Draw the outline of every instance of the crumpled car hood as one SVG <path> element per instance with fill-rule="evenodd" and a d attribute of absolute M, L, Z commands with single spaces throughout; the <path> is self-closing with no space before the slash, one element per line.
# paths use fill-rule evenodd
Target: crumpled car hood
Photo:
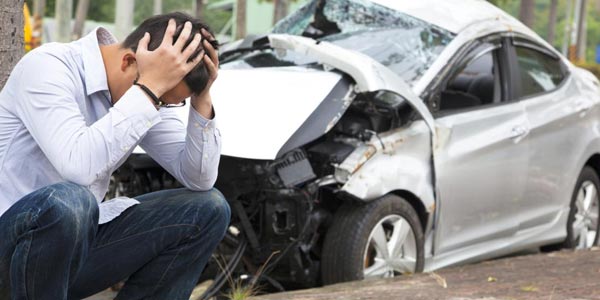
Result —
<path fill-rule="evenodd" d="M 299 67 L 278 67 L 276 68 L 237 69 L 228 69 L 220 70 L 219 77 L 211 89 L 211 93 L 214 103 L 218 126 L 222 136 L 222 155 L 255 159 L 275 159 L 279 150 L 316 109 L 341 79 L 341 74 Z"/>
<path fill-rule="evenodd" d="M 218 127 L 222 135 L 222 155 L 251 159 L 273 160 L 282 154 L 315 138 L 315 129 L 322 128 L 319 134 L 325 134 L 337 121 L 340 113 L 344 112 L 347 107 L 347 97 L 340 96 L 340 85 L 345 79 L 337 72 L 317 70 L 305 67 L 273 67 L 269 68 L 235 69 L 223 69 L 219 71 L 219 78 L 211 88 L 211 92 L 218 121 Z M 336 69 L 352 77 L 356 84 L 355 92 L 389 91 L 401 96 L 419 113 L 429 128 L 434 141 L 436 135 L 433 117 L 421 99 L 414 93 L 406 82 L 384 66 L 365 55 L 339 47 L 327 42 L 318 42 L 309 38 L 278 34 L 268 35 L 270 44 L 274 49 L 290 50 L 315 58 L 329 70 Z M 311 134 L 304 135 L 298 129 L 305 123 L 315 124 L 326 118 L 325 125 L 311 126 Z M 313 113 L 322 103 L 326 103 L 328 113 L 325 117 Z M 178 109 L 181 119 L 187 121 L 187 109 Z M 337 94 L 331 100 L 330 94 Z M 337 101 L 336 105 L 330 104 Z"/>

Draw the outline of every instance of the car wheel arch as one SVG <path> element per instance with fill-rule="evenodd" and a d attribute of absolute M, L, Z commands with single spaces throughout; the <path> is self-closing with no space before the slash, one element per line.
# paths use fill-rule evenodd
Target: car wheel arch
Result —
<path fill-rule="evenodd" d="M 429 205 L 415 194 L 414 192 L 407 189 L 394 189 L 374 199 L 362 199 L 348 193 L 338 194 L 337 198 L 343 203 L 348 201 L 352 201 L 361 203 L 365 203 L 379 199 L 389 195 L 395 195 L 400 197 L 407 201 L 415 211 L 418 217 L 424 234 L 427 234 L 429 228 L 431 228 L 432 217 L 434 216 L 435 206 L 435 202 L 430 203 Z M 340 209 L 341 205 L 335 209 L 334 213 Z"/>
<path fill-rule="evenodd" d="M 578 177 L 580 173 L 586 166 L 590 166 L 596 173 L 600 178 L 600 149 L 600 134 L 593 133 L 593 136 L 589 136 L 589 143 L 584 147 L 577 151 L 580 153 L 576 156 L 580 158 L 570 166 L 573 167 L 564 173 L 569 175 L 567 179 L 568 183 L 565 185 L 570 193 L 576 184 Z M 596 128 L 597 126 L 600 131 L 600 123 L 589 124 Z M 564 206 L 567 207 L 568 203 Z"/>
<path fill-rule="evenodd" d="M 590 166 L 595 171 L 598 176 L 600 176 L 600 153 L 595 153 L 587 160 L 582 168 L 586 166 Z"/>
<path fill-rule="evenodd" d="M 414 236 L 414 242 L 415 268 L 409 273 L 422 272 L 425 263 L 424 232 L 419 224 L 420 220 L 419 214 L 413 206 L 412 201 L 397 195 L 396 191 L 392 193 L 387 193 L 371 201 L 362 201 L 354 203 L 357 199 L 346 201 L 336 212 L 333 220 L 324 237 L 321 265 L 321 279 L 323 284 L 327 285 L 340 282 L 363 279 L 366 265 L 367 246 L 371 239 L 369 232 L 373 233 L 374 227 L 391 218 L 404 219 L 410 226 L 411 231 Z M 372 275 L 378 277 L 382 275 Z"/>
<path fill-rule="evenodd" d="M 429 219 L 432 214 L 433 213 L 429 212 L 424 203 L 424 202 L 411 192 L 407 190 L 395 190 L 388 193 L 389 194 L 393 194 L 398 196 L 406 200 L 413 208 L 416 211 L 420 221 L 423 232 L 426 232 L 427 224 L 429 224 Z"/>

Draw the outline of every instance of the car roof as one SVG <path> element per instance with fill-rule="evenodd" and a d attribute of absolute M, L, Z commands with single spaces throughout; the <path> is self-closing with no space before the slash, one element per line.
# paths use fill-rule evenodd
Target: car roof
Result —
<path fill-rule="evenodd" d="M 517 20 L 502 10 L 484 0 L 371 0 L 371 2 L 379 4 L 412 16 L 438 26 L 454 33 L 458 33 L 471 24 L 486 20 L 497 19 L 515 27 L 520 27 L 525 26 Z"/>

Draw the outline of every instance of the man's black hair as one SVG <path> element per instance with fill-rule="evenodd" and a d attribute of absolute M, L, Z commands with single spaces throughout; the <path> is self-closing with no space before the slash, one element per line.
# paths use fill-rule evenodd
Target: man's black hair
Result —
<path fill-rule="evenodd" d="M 190 44 L 196 34 L 203 28 L 209 32 L 214 36 L 214 34 L 207 25 L 196 19 L 184 13 L 178 12 L 158 15 L 149 18 L 144 21 L 130 34 L 126 38 L 122 44 L 121 47 L 132 49 L 135 53 L 139 42 L 147 31 L 150 35 L 150 41 L 148 46 L 148 50 L 152 51 L 159 47 L 162 42 L 170 18 L 176 21 L 177 28 L 173 37 L 173 43 L 177 40 L 183 29 L 185 22 L 189 21 L 192 25 L 192 30 L 190 36 L 186 42 L 184 48 Z M 209 77 L 208 72 L 202 60 L 198 65 L 183 78 L 187 85 L 194 94 L 198 94 L 204 90 L 207 84 Z M 195 58 L 203 48 L 201 43 L 199 49 L 194 53 L 190 59 Z M 216 50 L 218 44 L 216 41 L 210 42 Z"/>

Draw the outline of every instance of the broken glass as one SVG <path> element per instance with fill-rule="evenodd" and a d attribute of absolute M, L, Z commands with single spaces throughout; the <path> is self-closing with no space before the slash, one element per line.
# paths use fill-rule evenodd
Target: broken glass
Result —
<path fill-rule="evenodd" d="M 411 85 L 418 81 L 439 55 L 450 41 L 454 38 L 454 34 L 429 23 L 378 4 L 364 0 L 313 0 L 291 15 L 278 23 L 273 29 L 273 33 L 280 33 L 305 36 L 333 43 L 344 48 L 358 51 L 369 56 L 388 67 Z M 297 60 L 290 57 L 278 57 L 284 60 Z M 294 54 L 285 54 L 289 56 Z"/>

